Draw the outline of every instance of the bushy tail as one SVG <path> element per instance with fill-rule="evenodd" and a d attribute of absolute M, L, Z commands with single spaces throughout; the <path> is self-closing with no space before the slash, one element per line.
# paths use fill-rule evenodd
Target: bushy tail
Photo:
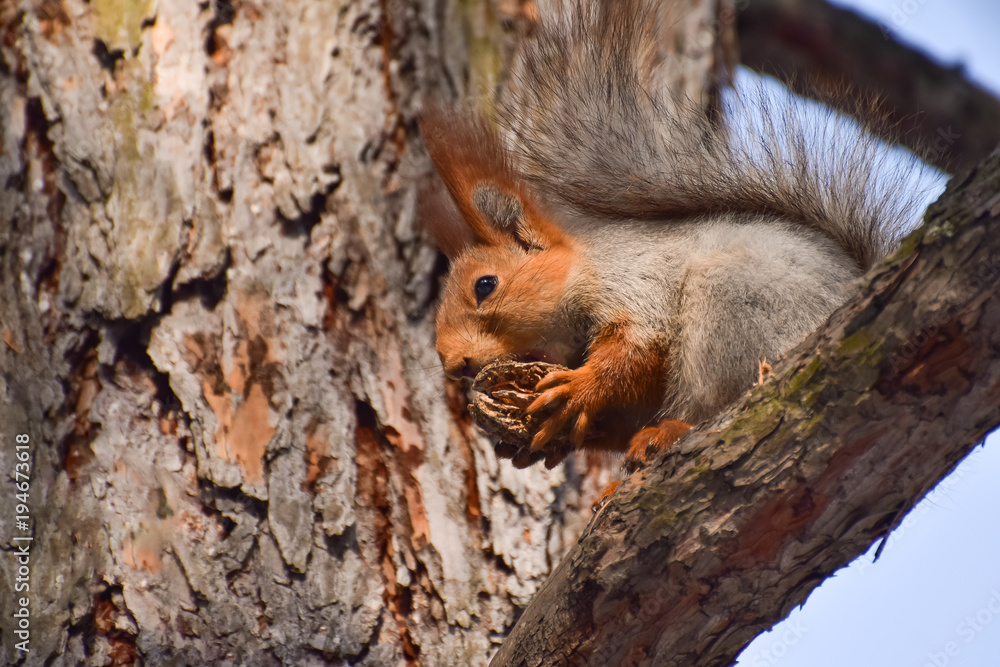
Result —
<path fill-rule="evenodd" d="M 762 82 L 751 90 L 725 96 L 724 123 L 713 122 L 695 105 L 676 98 L 660 78 L 671 55 L 662 48 L 663 27 L 670 21 L 662 2 L 655 0 L 595 0 L 585 3 L 542 3 L 542 18 L 534 37 L 527 40 L 516 59 L 509 84 L 499 103 L 499 123 L 510 137 L 519 169 L 543 198 L 597 216 L 613 218 L 670 219 L 717 213 L 755 213 L 776 215 L 819 230 L 835 240 L 864 270 L 883 257 L 919 211 L 920 161 L 893 150 L 849 119 L 818 105 L 796 102 L 788 92 L 776 97 Z"/>

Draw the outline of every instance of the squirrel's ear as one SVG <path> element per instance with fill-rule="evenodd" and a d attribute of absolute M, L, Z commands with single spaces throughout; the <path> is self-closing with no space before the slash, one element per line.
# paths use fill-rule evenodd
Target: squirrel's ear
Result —
<path fill-rule="evenodd" d="M 552 223 L 536 212 L 533 206 L 517 194 L 501 189 L 500 185 L 488 182 L 480 182 L 475 185 L 472 194 L 472 203 L 487 221 L 497 230 L 511 238 L 526 250 L 542 250 L 559 241 L 561 236 Z"/>
<path fill-rule="evenodd" d="M 464 226 L 452 216 L 440 215 L 443 206 L 438 205 L 439 212 L 426 226 L 440 249 L 451 257 L 470 244 L 504 245 L 512 240 L 527 249 L 541 249 L 564 238 L 557 227 L 540 214 L 528 197 L 517 176 L 495 128 L 480 114 L 460 115 L 453 110 L 431 107 L 422 114 L 420 129 L 431 157 L 451 195 L 454 206 L 464 219 Z"/>

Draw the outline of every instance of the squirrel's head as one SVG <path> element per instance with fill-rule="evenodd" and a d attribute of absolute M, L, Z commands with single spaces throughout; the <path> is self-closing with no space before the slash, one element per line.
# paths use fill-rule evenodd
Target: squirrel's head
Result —
<path fill-rule="evenodd" d="M 453 113 L 436 110 L 425 114 L 420 125 L 428 150 L 451 196 L 426 194 L 423 209 L 424 226 L 451 263 L 437 316 L 437 348 L 448 376 L 474 376 L 486 363 L 501 358 L 533 359 L 566 364 L 574 353 L 566 331 L 564 292 L 574 266 L 575 253 L 569 237 L 540 209 L 517 176 L 495 130 L 483 118 L 460 118 Z"/>

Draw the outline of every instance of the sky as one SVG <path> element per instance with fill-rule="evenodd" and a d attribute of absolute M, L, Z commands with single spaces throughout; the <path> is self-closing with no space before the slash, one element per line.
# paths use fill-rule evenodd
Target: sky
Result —
<path fill-rule="evenodd" d="M 1000 667 L 1000 433 L 994 433 L 910 513 L 890 538 L 878 562 L 873 564 L 874 549 L 823 583 L 787 620 L 760 636 L 741 654 L 738 667 Z M 921 49 L 945 65 L 960 66 L 976 82 L 1000 96 L 1000 0 L 835 0 L 835 4 L 866 14 L 899 39 Z"/>

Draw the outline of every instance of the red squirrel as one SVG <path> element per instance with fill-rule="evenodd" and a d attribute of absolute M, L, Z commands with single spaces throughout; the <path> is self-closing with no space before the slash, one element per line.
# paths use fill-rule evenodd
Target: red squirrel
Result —
<path fill-rule="evenodd" d="M 843 119 L 818 132 L 785 108 L 770 107 L 763 98 L 746 128 L 734 128 L 674 99 L 655 79 L 667 55 L 656 47 L 665 12 L 656 0 L 619 0 L 568 5 L 542 14 L 539 26 L 517 55 L 495 115 L 430 108 L 420 122 L 425 143 L 450 196 L 425 217 L 425 227 L 451 263 L 437 315 L 437 348 L 448 376 L 473 376 L 488 362 L 503 358 L 547 361 L 572 368 L 543 377 L 528 414 L 547 415 L 530 446 L 541 451 L 556 432 L 569 427 L 574 446 L 624 452 L 633 463 L 673 443 L 694 424 L 720 411 L 754 384 L 763 360 L 780 358 L 850 296 L 850 284 L 891 249 L 915 207 L 910 193 L 881 184 L 869 176 L 883 168 L 888 150 L 864 131 L 845 132 Z M 602 418 L 602 438 L 588 437 L 596 418 Z"/>

